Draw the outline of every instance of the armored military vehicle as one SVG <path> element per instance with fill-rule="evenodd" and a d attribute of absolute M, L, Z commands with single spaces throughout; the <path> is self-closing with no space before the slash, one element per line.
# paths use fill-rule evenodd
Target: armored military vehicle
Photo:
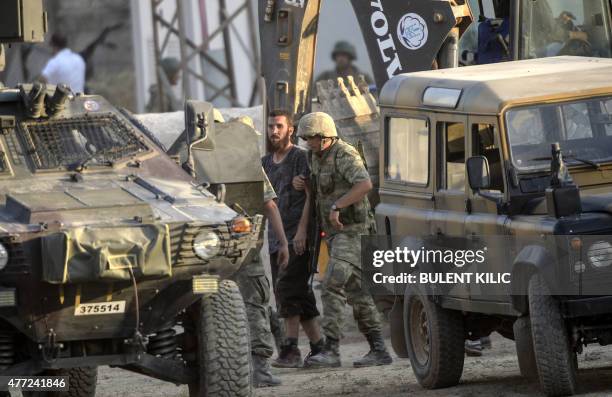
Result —
<path fill-rule="evenodd" d="M 191 396 L 225 395 L 244 396 L 251 395 L 248 328 L 244 304 L 236 284 L 226 279 L 241 267 L 247 254 L 258 242 L 262 218 L 236 212 L 207 190 L 208 184 L 198 184 L 165 153 L 152 135 L 128 113 L 115 108 L 101 96 L 73 94 L 67 86 L 46 86 L 38 83 L 0 89 L 0 376 L 67 375 L 70 395 L 95 395 L 97 366 L 110 365 L 178 384 L 188 384 Z M 36 41 L 42 39 L 46 26 L 41 0 L 17 0 L 3 3 L 0 21 L 0 42 Z M 213 106 L 191 102 L 186 113 L 186 130 L 210 148 L 214 147 Z"/>
<path fill-rule="evenodd" d="M 609 236 L 612 229 L 612 85 L 608 77 L 612 71 L 612 60 L 574 57 L 548 58 L 407 74 L 391 78 L 380 94 L 381 117 L 383 121 L 380 198 L 376 213 L 379 232 L 397 240 L 393 244 L 421 249 L 425 236 L 457 241 L 470 248 L 477 240 L 489 248 L 489 257 L 471 269 L 498 274 L 508 274 L 508 283 L 469 284 L 459 288 L 425 290 L 421 286 L 408 283 L 395 297 L 390 315 L 393 347 L 400 356 L 409 357 L 416 377 L 425 388 L 438 388 L 458 384 L 463 368 L 465 338 L 476 339 L 496 331 L 515 340 L 521 371 L 525 376 L 537 376 L 547 395 L 572 395 L 576 384 L 577 355 L 590 343 L 612 344 L 612 298 L 609 294 L 612 281 L 612 247 Z"/>

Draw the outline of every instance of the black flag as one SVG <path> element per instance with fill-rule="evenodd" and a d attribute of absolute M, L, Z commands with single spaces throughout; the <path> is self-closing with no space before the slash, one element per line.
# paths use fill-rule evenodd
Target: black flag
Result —
<path fill-rule="evenodd" d="M 431 69 L 432 64 L 448 34 L 456 23 L 450 1 L 434 0 L 351 0 L 354 10 L 359 22 L 368 51 L 377 87 L 380 90 L 386 81 L 397 74 Z"/>

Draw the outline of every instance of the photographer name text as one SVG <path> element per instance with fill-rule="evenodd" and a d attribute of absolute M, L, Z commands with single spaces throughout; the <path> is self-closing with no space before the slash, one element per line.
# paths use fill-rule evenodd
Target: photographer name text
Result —
<path fill-rule="evenodd" d="M 468 272 L 456 273 L 450 272 L 446 273 L 402 273 L 394 275 L 384 275 L 381 273 L 375 273 L 373 276 L 374 283 L 379 284 L 511 284 L 511 273 L 482 273 L 476 272 L 472 273 Z"/>

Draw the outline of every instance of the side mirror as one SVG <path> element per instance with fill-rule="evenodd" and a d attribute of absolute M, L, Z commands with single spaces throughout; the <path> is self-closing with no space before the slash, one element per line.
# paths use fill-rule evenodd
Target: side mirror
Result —
<path fill-rule="evenodd" d="M 212 104 L 203 101 L 187 100 L 185 104 L 185 109 L 184 113 L 185 117 L 185 124 L 188 146 L 189 146 L 197 142 L 206 142 L 205 145 L 201 145 L 202 149 L 213 150 L 215 149 L 214 119 L 213 108 Z"/>
<path fill-rule="evenodd" d="M 482 156 L 475 156 L 468 158 L 466 165 L 468 175 L 468 179 L 470 187 L 473 191 L 478 191 L 482 189 L 489 189 L 491 184 L 490 179 L 490 174 L 488 161 L 486 157 Z"/>

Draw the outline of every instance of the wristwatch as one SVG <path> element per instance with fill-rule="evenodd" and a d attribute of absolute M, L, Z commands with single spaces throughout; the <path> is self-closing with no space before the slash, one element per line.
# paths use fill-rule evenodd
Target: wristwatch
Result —
<path fill-rule="evenodd" d="M 331 210 L 332 211 L 340 211 L 340 210 L 335 203 L 333 205 L 332 203 Z"/>

